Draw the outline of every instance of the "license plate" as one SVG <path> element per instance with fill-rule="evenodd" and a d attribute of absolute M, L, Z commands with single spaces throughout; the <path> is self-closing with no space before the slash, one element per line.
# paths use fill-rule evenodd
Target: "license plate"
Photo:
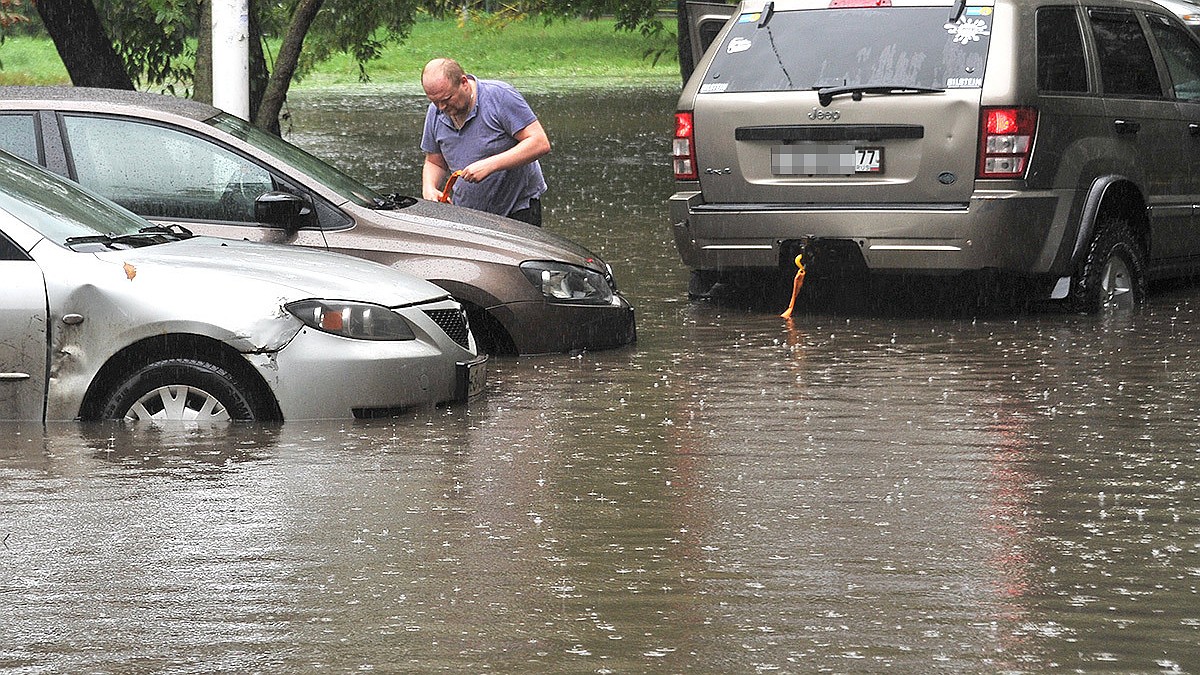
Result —
<path fill-rule="evenodd" d="M 825 145 L 805 144 L 776 146 L 772 150 L 772 170 L 774 175 L 849 175 L 865 173 L 883 173 L 884 147 L 857 147 L 849 145 Z"/>
<path fill-rule="evenodd" d="M 488 356 L 482 355 L 469 362 L 461 362 L 457 363 L 456 401 L 465 401 L 476 397 L 482 393 L 486 385 Z"/>

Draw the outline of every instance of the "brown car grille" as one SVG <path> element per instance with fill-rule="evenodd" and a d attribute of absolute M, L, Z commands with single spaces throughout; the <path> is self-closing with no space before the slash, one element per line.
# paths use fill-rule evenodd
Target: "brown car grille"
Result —
<path fill-rule="evenodd" d="M 469 349 L 469 330 L 465 312 L 458 309 L 434 309 L 424 311 L 438 326 L 444 330 L 449 337 L 465 349 Z"/>

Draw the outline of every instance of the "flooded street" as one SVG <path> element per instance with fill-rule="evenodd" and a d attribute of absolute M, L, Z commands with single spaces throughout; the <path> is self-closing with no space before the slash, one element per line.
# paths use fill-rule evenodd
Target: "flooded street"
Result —
<path fill-rule="evenodd" d="M 976 312 L 930 303 L 807 304 L 790 325 L 758 302 L 690 302 L 663 203 L 673 190 L 668 159 L 674 91 L 620 88 L 587 94 L 523 87 L 554 143 L 547 172 L 546 227 L 585 243 L 608 261 L 638 313 L 638 345 L 617 351 L 492 360 L 486 394 L 468 406 L 421 410 L 393 419 L 197 429 L 124 428 L 108 425 L 0 426 L 0 672 L 200 672 L 863 673 L 1200 673 L 1200 286 L 1160 287 L 1137 312 L 1096 317 L 1010 310 Z M 423 102 L 419 90 L 301 92 L 292 98 L 289 138 L 387 192 L 418 192 Z"/>

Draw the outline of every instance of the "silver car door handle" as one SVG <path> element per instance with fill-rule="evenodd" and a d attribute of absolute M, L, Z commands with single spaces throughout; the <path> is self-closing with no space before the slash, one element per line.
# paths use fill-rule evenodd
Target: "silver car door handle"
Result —
<path fill-rule="evenodd" d="M 1136 134 L 1140 129 L 1140 123 L 1119 119 L 1114 121 L 1114 125 L 1115 129 L 1118 134 Z"/>
<path fill-rule="evenodd" d="M 30 379 L 30 375 L 25 373 L 13 372 L 0 372 L 0 382 L 11 381 L 22 381 Z"/>

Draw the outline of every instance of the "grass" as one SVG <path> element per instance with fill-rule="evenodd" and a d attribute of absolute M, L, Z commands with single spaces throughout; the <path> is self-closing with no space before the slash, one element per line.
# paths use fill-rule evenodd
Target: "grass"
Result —
<path fill-rule="evenodd" d="M 668 42 L 647 38 L 636 32 L 616 31 L 612 20 L 583 20 L 557 21 L 547 24 L 539 19 L 518 21 L 499 28 L 480 18 L 460 27 L 455 20 L 420 19 L 405 42 L 388 45 L 382 57 L 366 66 L 370 81 L 378 85 L 400 85 L 419 86 L 419 71 L 429 59 L 439 56 L 453 56 L 468 70 L 493 78 L 524 81 L 538 80 L 551 85 L 591 84 L 595 82 L 639 84 L 679 83 L 678 65 Z M 0 84 L 66 84 L 70 81 L 50 39 L 12 36 L 0 43 Z M 359 83 L 359 70 L 351 57 L 340 55 L 319 66 L 293 87 L 303 88 L 352 85 Z M 646 53 L 665 48 L 669 52 L 657 61 Z"/>

